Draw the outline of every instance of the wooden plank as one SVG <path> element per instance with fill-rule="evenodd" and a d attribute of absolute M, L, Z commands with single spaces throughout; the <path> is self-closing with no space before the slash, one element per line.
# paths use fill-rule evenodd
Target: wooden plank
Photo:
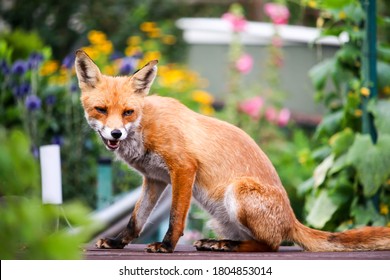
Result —
<path fill-rule="evenodd" d="M 144 251 L 146 244 L 131 244 L 123 249 L 98 249 L 90 245 L 86 246 L 84 253 L 84 258 L 88 260 L 390 260 L 390 251 L 349 252 L 304 252 L 300 247 L 294 246 L 282 246 L 278 252 L 235 253 L 199 251 L 188 245 L 178 245 L 174 253 L 170 254 L 162 254 L 148 253 Z"/>

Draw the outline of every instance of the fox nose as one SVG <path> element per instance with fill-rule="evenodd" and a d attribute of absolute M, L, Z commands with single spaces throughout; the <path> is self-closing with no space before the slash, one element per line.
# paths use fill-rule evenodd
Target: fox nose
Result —
<path fill-rule="evenodd" d="M 116 129 L 115 128 L 112 132 L 111 130 L 111 134 L 113 138 L 118 139 L 122 136 L 122 132 L 120 130 Z"/>

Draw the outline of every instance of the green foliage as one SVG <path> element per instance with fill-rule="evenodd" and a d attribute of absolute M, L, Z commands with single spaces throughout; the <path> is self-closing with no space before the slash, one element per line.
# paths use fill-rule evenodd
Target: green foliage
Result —
<path fill-rule="evenodd" d="M 324 227 L 324 226 L 330 219 L 337 209 L 338 205 L 335 204 L 326 190 L 321 190 L 318 196 L 311 207 L 311 210 L 309 214 L 306 219 L 309 224 L 315 227 L 320 228 Z"/>
<path fill-rule="evenodd" d="M 381 47 L 379 52 L 377 68 L 378 74 L 378 85 L 380 100 L 374 100 L 369 103 L 368 110 L 372 114 L 378 137 L 378 141 L 374 144 L 369 134 L 362 134 L 362 101 L 371 94 L 368 88 L 363 86 L 361 63 L 363 59 L 362 49 L 363 41 L 364 12 L 359 1 L 332 1 L 326 0 L 321 2 L 323 10 L 321 15 L 326 17 L 323 34 L 337 36 L 344 32 L 348 33 L 349 41 L 341 46 L 333 57 L 320 63 L 312 68 L 309 75 L 317 92 L 317 100 L 321 102 L 328 108 L 328 112 L 318 127 L 315 134 L 316 148 L 311 155 L 318 162 L 313 176 L 298 188 L 298 193 L 305 195 L 305 208 L 307 215 L 307 221 L 312 227 L 331 230 L 338 230 L 365 225 L 386 225 L 390 222 L 389 211 L 390 191 L 389 184 L 390 172 L 388 167 L 390 163 L 390 131 L 389 122 L 390 102 L 386 100 L 390 82 L 388 75 L 389 64 L 386 56 L 388 49 Z M 386 46 L 387 42 L 379 46 Z"/>
<path fill-rule="evenodd" d="M 381 135 L 376 144 L 373 144 L 369 135 L 360 135 L 358 134 L 353 144 L 348 151 L 348 160 L 351 164 L 356 169 L 358 177 L 363 187 L 363 193 L 365 197 L 371 197 L 376 194 L 381 186 L 390 176 L 390 134 Z"/>
<path fill-rule="evenodd" d="M 42 49 L 44 45 L 39 35 L 35 32 L 28 32 L 21 30 L 16 30 L 13 32 L 0 34 L 0 41 L 4 41 L 8 45 L 14 46 L 13 47 L 11 60 L 13 61 L 19 58 L 26 59 L 34 51 Z"/>
<path fill-rule="evenodd" d="M 128 35 L 135 35 L 140 26 L 146 19 L 150 21 L 165 22 L 172 27 L 175 19 L 187 16 L 203 16 L 220 14 L 224 6 L 203 4 L 189 5 L 185 2 L 169 0 L 164 1 L 154 0 L 91 0 L 87 2 L 64 2 L 60 4 L 53 0 L 15 0 L 11 5 L 7 5 L 2 11 L 2 18 L 14 29 L 18 28 L 29 31 L 35 30 L 47 45 L 52 47 L 55 59 L 65 57 L 75 46 L 85 45 L 83 39 L 90 30 L 100 30 L 108 34 L 118 50 L 124 49 Z M 182 59 L 184 47 L 182 42 L 174 47 L 170 47 L 165 55 L 177 60 Z M 174 35 L 180 35 L 179 30 L 175 29 Z"/>
<path fill-rule="evenodd" d="M 1 124 L 8 128 L 20 128 L 29 136 L 31 146 L 29 150 L 38 158 L 38 146 L 49 144 L 60 144 L 61 148 L 63 183 L 63 192 L 65 200 L 77 197 L 87 202 L 90 206 L 94 206 L 94 193 L 89 186 L 94 185 L 96 170 L 95 158 L 98 151 L 95 147 L 95 142 L 92 131 L 85 129 L 83 112 L 79 100 L 79 94 L 76 81 L 72 74 L 71 67 L 60 67 L 58 62 L 51 60 L 51 50 L 47 47 L 35 49 L 26 48 L 23 52 L 32 52 L 24 59 L 13 60 L 10 54 L 14 53 L 14 46 L 9 44 L 4 40 L 0 40 L 0 60 L 2 67 L 0 71 L 0 116 Z"/>
<path fill-rule="evenodd" d="M 39 177 L 36 162 L 30 158 L 32 157 L 29 147 L 29 141 L 22 132 L 17 130 L 7 131 L 0 126 L 0 168 L 0 193 L 2 195 L 11 193 L 14 195 L 20 196 L 26 194 L 36 194 L 36 189 Z"/>
<path fill-rule="evenodd" d="M 89 239 L 93 231 L 97 228 L 88 218 L 89 210 L 80 203 L 68 203 L 61 207 L 50 205 L 42 205 L 39 197 L 38 166 L 30 151 L 30 143 L 25 134 L 18 130 L 7 130 L 0 126 L 0 217 L 0 237 L 3 241 L 0 245 L 0 259 L 77 259 L 81 258 L 80 246 Z M 78 227 L 77 231 L 71 232 L 69 228 L 62 226 L 65 220 L 72 225 Z"/>

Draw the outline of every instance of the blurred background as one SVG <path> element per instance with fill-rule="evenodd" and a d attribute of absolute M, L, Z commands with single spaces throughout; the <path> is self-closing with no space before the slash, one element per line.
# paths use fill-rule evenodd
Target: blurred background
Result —
<path fill-rule="evenodd" d="M 115 161 L 86 123 L 79 99 L 80 95 L 73 66 L 75 49 L 83 48 L 106 75 L 130 75 L 152 59 L 159 59 L 159 72 L 151 93 L 176 98 L 195 111 L 233 123 L 247 132 L 269 156 L 276 168 L 288 193 L 297 218 L 312 227 L 328 230 L 341 230 L 367 225 L 389 226 L 390 184 L 390 115 L 390 7 L 388 1 L 330 0 L 291 0 L 287 1 L 247 0 L 238 1 L 220 0 L 146 0 L 118 1 L 110 0 L 67 2 L 47 0 L 1 0 L 0 12 L 0 237 L 10 241 L 0 245 L 1 258 L 80 258 L 79 244 L 89 242 L 98 234 L 113 234 L 126 224 L 142 183 L 141 177 L 122 163 Z M 61 154 L 63 206 L 41 205 L 41 188 L 39 147 L 48 144 L 60 145 Z M 139 242 L 155 241 L 162 238 L 166 230 L 169 211 L 169 189 L 158 207 Z M 181 242 L 191 244 L 195 239 L 215 236 L 207 225 L 208 215 L 194 204 L 189 215 L 186 232 Z M 69 227 L 84 229 L 70 234 Z M 102 225 L 97 229 L 96 220 Z"/>

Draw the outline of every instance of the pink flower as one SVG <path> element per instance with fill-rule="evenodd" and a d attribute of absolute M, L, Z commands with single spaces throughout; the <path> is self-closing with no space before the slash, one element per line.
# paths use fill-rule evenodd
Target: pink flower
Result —
<path fill-rule="evenodd" d="M 286 6 L 280 4 L 272 3 L 268 3 L 264 5 L 264 10 L 266 14 L 270 17 L 273 23 L 277 25 L 282 24 L 287 24 L 289 19 L 290 13 Z"/>
<path fill-rule="evenodd" d="M 243 54 L 236 62 L 236 68 L 239 72 L 243 74 L 247 74 L 252 70 L 253 64 L 253 57 L 247 54 Z"/>
<path fill-rule="evenodd" d="M 274 47 L 278 48 L 282 47 L 283 43 L 283 41 L 280 36 L 274 36 L 271 41 L 271 43 Z"/>
<path fill-rule="evenodd" d="M 278 125 L 281 127 L 283 127 L 287 125 L 291 117 L 291 113 L 289 109 L 285 108 L 284 108 L 279 112 L 278 121 Z"/>
<path fill-rule="evenodd" d="M 281 67 L 284 65 L 284 61 L 283 57 L 279 54 L 280 55 L 275 55 L 273 59 L 273 62 L 275 66 L 280 68 Z"/>
<path fill-rule="evenodd" d="M 275 108 L 273 107 L 268 107 L 265 113 L 265 116 L 268 122 L 269 121 L 271 123 L 275 123 L 277 118 L 277 112 Z"/>
<path fill-rule="evenodd" d="M 265 116 L 267 120 L 271 123 L 276 124 L 281 127 L 283 127 L 287 125 L 290 119 L 291 115 L 290 109 L 284 108 L 279 112 L 273 107 L 268 107 L 265 113 Z"/>
<path fill-rule="evenodd" d="M 228 12 L 229 13 L 225 13 L 222 17 L 222 19 L 226 20 L 230 23 L 232 28 L 234 32 L 241 32 L 245 30 L 247 23 L 246 19 L 244 17 L 235 15 L 235 14 Z"/>
<path fill-rule="evenodd" d="M 264 104 L 264 100 L 262 97 L 258 96 L 244 101 L 239 104 L 239 110 L 244 113 L 245 113 L 255 120 L 259 120 L 260 119 L 260 115 L 261 109 L 262 108 Z"/>

